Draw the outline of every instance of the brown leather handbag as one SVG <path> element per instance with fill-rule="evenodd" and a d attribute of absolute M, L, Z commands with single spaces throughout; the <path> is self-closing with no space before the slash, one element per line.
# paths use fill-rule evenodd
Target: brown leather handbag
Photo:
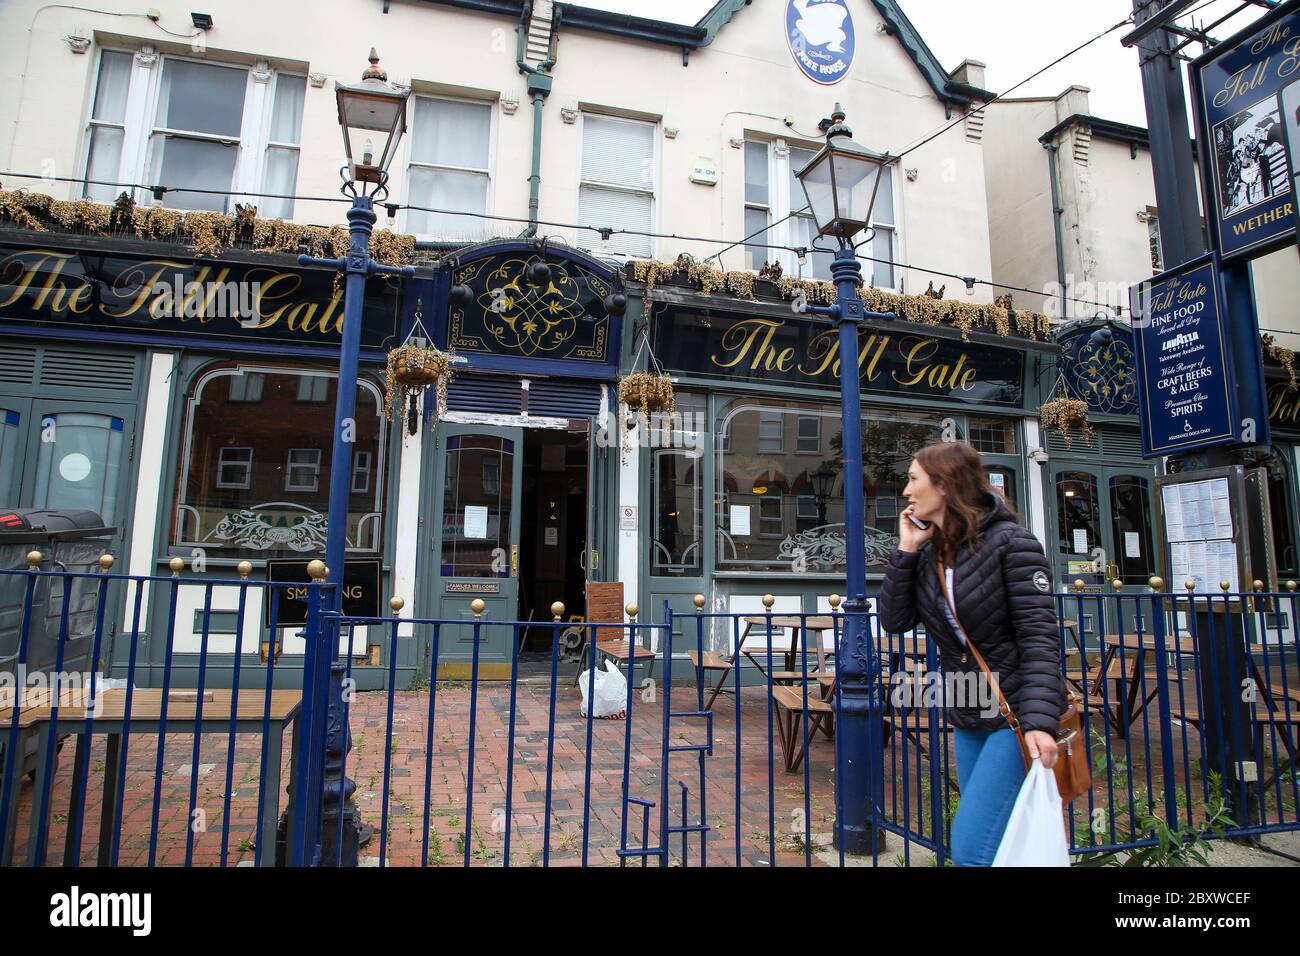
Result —
<path fill-rule="evenodd" d="M 1067 692 L 1067 710 L 1059 719 L 1056 740 L 1058 747 L 1058 757 L 1053 769 L 1062 803 L 1067 804 L 1092 789 L 1092 779 L 1081 717 L 1082 698 L 1072 692 Z M 937 562 L 941 589 L 959 631 L 998 698 L 999 712 L 1015 732 L 1019 742 L 1026 771 L 1030 768 L 1032 762 L 1020 724 L 987 663 L 964 630 L 957 616 L 952 597 L 947 593 L 946 576 L 942 562 Z"/>

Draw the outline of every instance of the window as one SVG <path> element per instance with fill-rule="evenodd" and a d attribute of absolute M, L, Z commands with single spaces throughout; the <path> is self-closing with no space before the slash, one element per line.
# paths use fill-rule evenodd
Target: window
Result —
<path fill-rule="evenodd" d="M 291 194 L 295 191 L 306 78 L 275 72 L 263 61 L 251 67 L 159 55 L 147 46 L 137 53 L 103 50 L 87 129 L 84 196 L 110 203 L 124 188 L 89 181 L 158 184 L 169 188 L 161 201 L 169 208 L 230 212 L 243 193 Z M 250 197 L 263 216 L 288 216 L 293 214 L 293 201 Z M 145 120 L 127 122 L 127 100 L 143 102 Z M 136 190 L 136 202 L 147 201 L 149 194 Z M 252 95 L 262 85 L 268 95 Z"/>
<path fill-rule="evenodd" d="M 759 453 L 780 453 L 783 448 L 783 437 L 782 433 L 783 419 L 782 413 L 778 411 L 772 412 L 761 412 L 759 420 L 758 447 Z"/>
<path fill-rule="evenodd" d="M 263 376 L 257 373 L 248 373 L 234 376 L 229 385 L 229 401 L 242 403 L 247 402 L 260 402 L 262 396 Z"/>
<path fill-rule="evenodd" d="M 978 451 L 985 454 L 998 454 L 1015 455 L 1017 451 L 1014 420 L 1006 419 L 970 417 L 969 422 L 969 442 Z"/>
<path fill-rule="evenodd" d="M 815 416 L 799 416 L 796 421 L 796 452 L 817 454 L 821 451 L 820 425 L 821 419 Z"/>
<path fill-rule="evenodd" d="M 216 488 L 246 490 L 250 487 L 253 449 L 249 447 L 223 447 L 220 451 L 218 461 L 218 472 Z"/>
<path fill-rule="evenodd" d="M 715 490 L 718 571 L 794 572 L 798 566 L 815 573 L 844 572 L 844 482 L 840 411 L 838 405 L 741 398 L 719 408 L 715 431 L 720 440 L 716 449 Z M 942 416 L 864 407 L 862 427 L 863 472 L 860 478 L 866 503 L 867 564 L 878 573 L 896 545 L 898 511 L 908 466 L 916 450 L 942 437 Z M 807 441 L 813 426 L 799 423 L 815 418 L 822 451 L 817 455 L 764 440 L 782 434 L 787 428 Z M 835 478 L 827 483 L 822 470 L 832 471 Z"/>
<path fill-rule="evenodd" d="M 286 471 L 285 490 L 293 492 L 313 492 L 318 490 L 321 455 L 320 449 L 291 448 L 288 452 Z"/>
<path fill-rule="evenodd" d="M 105 50 L 101 56 L 95 96 L 89 127 L 89 151 L 86 167 L 86 180 L 100 183 L 86 182 L 84 196 L 100 203 L 112 203 L 122 189 L 112 184 L 119 181 L 119 172 L 125 132 L 125 114 L 132 60 L 131 54 Z"/>
<path fill-rule="evenodd" d="M 585 225 L 608 226 L 648 232 L 653 230 L 656 178 L 656 124 L 583 113 L 582 118 L 582 161 L 579 190 L 578 222 Z M 648 258 L 654 253 L 650 236 L 630 234 L 612 235 L 602 249 Z M 579 243 L 591 241 L 591 233 L 585 231 L 577 237 Z"/>
<path fill-rule="evenodd" d="M 783 496 L 779 490 L 771 490 L 759 500 L 759 535 L 779 537 L 784 536 L 783 505 Z"/>
<path fill-rule="evenodd" d="M 745 247 L 747 269 L 756 270 L 766 261 L 779 261 L 787 274 L 829 281 L 833 250 L 833 241 L 818 238 L 816 223 L 807 207 L 806 196 L 796 176 L 816 154 L 817 149 L 793 146 L 778 140 L 774 142 L 752 141 L 745 142 L 745 237 L 753 237 Z M 896 260 L 898 229 L 894 191 L 893 168 L 887 165 L 881 172 L 873 213 L 874 237 L 862 254 L 885 261 L 865 266 L 870 285 L 893 290 L 899 289 L 897 269 L 889 263 Z M 809 250 L 804 256 L 765 247 L 761 244 L 800 247 Z M 753 234 L 770 224 L 771 228 L 765 233 Z"/>
<path fill-rule="evenodd" d="M 747 260 L 744 268 L 757 272 L 765 262 L 777 260 L 780 250 L 768 249 L 764 245 L 775 244 L 761 231 L 771 224 L 771 210 L 772 198 L 770 193 L 769 146 L 764 142 L 746 141 L 745 146 L 745 200 L 744 233 L 746 237 L 754 236 L 754 242 L 762 245 L 745 245 Z"/>
<path fill-rule="evenodd" d="M 290 196 L 295 190 L 299 161 L 301 127 L 306 85 L 306 78 L 281 74 L 276 77 L 273 105 L 265 161 L 265 172 L 262 192 Z M 295 200 L 258 197 L 259 215 L 269 218 L 292 219 Z"/>
<path fill-rule="evenodd" d="M 314 376 L 304 375 L 299 378 L 297 401 L 317 403 L 325 401 L 330 380 L 323 376 Z"/>
<path fill-rule="evenodd" d="M 408 231 L 420 235 L 452 240 L 480 240 L 488 237 L 488 223 L 482 216 L 488 212 L 491 181 L 490 169 L 492 108 L 487 104 L 415 96 L 411 116 L 411 133 L 408 142 L 407 202 L 411 205 L 474 214 L 460 215 L 408 210 L 406 223 Z"/>
<path fill-rule="evenodd" d="M 165 206 L 188 209 L 227 211 L 239 154 L 246 89 L 249 79 L 247 70 L 175 59 L 164 60 L 149 147 L 150 161 L 149 183 L 217 191 L 215 192 L 167 192 L 162 199 Z"/>
<path fill-rule="evenodd" d="M 354 453 L 351 489 L 352 493 L 364 493 L 369 492 L 372 468 L 372 453 L 363 451 Z"/>
<path fill-rule="evenodd" d="M 228 362 L 209 364 L 193 379 L 184 403 L 185 413 L 171 542 L 178 549 L 203 548 L 211 555 L 226 558 L 289 557 L 323 553 L 327 534 L 330 452 L 334 431 L 335 375 L 327 369 Z M 351 552 L 374 553 L 382 549 L 385 428 L 380 387 L 366 378 L 358 383 L 350 494 L 345 535 Z M 305 404 L 296 401 L 303 377 L 327 381 L 325 402 Z M 233 396 L 250 381 L 259 381 L 259 405 L 254 411 Z"/>
<path fill-rule="evenodd" d="M 657 575 L 698 575 L 702 567 L 702 549 L 703 501 L 701 476 L 702 458 L 682 450 L 667 448 L 653 450 L 650 499 L 655 512 L 651 548 L 651 573 Z"/>

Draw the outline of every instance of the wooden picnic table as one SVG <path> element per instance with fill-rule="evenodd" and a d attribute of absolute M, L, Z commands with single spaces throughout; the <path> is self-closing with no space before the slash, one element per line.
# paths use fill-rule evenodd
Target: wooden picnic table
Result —
<path fill-rule="evenodd" d="M 802 678 L 802 671 L 795 665 L 799 657 L 801 641 L 806 650 L 808 631 L 816 635 L 817 666 L 808 673 L 825 671 L 827 654 L 822 642 L 822 632 L 835 629 L 835 619 L 830 615 L 751 615 L 742 618 L 746 626 L 740 637 L 738 651 L 753 663 L 763 675 L 768 676 L 762 665 L 753 652 L 745 650 L 746 639 L 757 629 L 760 635 L 766 636 L 769 621 L 773 638 L 778 630 L 791 629 L 794 635 L 791 646 L 780 651 L 773 647 L 773 653 L 784 653 L 785 668 L 780 677 L 773 675 L 773 680 L 789 681 Z M 767 643 L 756 651 L 765 661 Z"/>
<path fill-rule="evenodd" d="M 275 866 L 284 728 L 291 727 L 290 794 L 297 775 L 297 745 L 302 693 L 299 689 L 271 690 L 269 704 L 265 688 L 241 689 L 236 700 L 230 689 L 195 690 L 172 690 L 168 695 L 164 722 L 162 689 L 110 689 L 100 691 L 92 708 L 88 689 L 61 692 L 56 713 L 49 689 L 28 689 L 19 707 L 17 745 L 19 753 L 33 734 L 77 735 L 77 741 L 68 817 L 69 827 L 81 824 L 85 785 L 82 776 L 83 757 L 90 742 L 87 738 L 87 710 L 90 709 L 89 734 L 105 734 L 104 781 L 97 862 L 100 867 L 110 864 L 123 738 L 143 734 L 170 734 L 187 734 L 200 733 L 230 733 L 233 712 L 235 734 L 266 733 L 266 772 L 261 782 L 260 803 L 262 825 L 257 840 L 261 866 Z M 28 842 L 28 865 L 35 865 L 36 833 L 48 827 L 48 819 L 36 821 L 40 796 L 33 793 L 32 820 Z M 17 788 L 12 791 L 3 865 L 11 863 L 17 816 Z M 35 779 L 38 787 L 45 776 L 47 759 L 57 760 L 57 751 L 40 743 L 37 748 Z M 12 706 L 0 709 L 0 741 L 8 746 L 14 716 Z M 71 843 L 65 847 L 65 865 L 79 865 L 79 861 L 67 858 Z M 287 803 L 292 823 L 293 804 Z"/>

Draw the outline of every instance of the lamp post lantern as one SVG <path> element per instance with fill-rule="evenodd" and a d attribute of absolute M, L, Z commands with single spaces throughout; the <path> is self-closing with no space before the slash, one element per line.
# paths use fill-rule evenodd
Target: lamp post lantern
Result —
<path fill-rule="evenodd" d="M 867 312 L 858 294 L 862 271 L 852 240 L 869 225 L 882 170 L 890 158 L 873 152 L 853 141 L 842 108 L 837 104 L 830 120 L 822 123 L 828 141 L 797 175 L 821 236 L 833 236 L 839 243 L 830 269 L 837 292 L 837 303 L 829 307 L 802 306 L 804 312 L 828 317 L 838 324 L 844 477 L 847 599 L 844 605 L 845 620 L 836 659 L 839 678 L 839 793 L 837 803 L 836 843 L 847 853 L 866 854 L 883 846 L 883 833 L 872 826 L 873 806 L 883 805 L 881 700 L 879 696 L 879 662 L 866 621 L 865 502 L 863 479 L 858 328 L 865 319 L 891 321 L 895 314 Z"/>
<path fill-rule="evenodd" d="M 825 525 L 827 518 L 827 504 L 839 471 L 827 460 L 814 472 L 810 476 L 818 511 L 818 517 L 819 525 Z"/>
<path fill-rule="evenodd" d="M 346 275 L 343 324 L 330 471 L 326 556 L 329 590 L 325 592 L 324 611 L 340 612 L 348 533 L 360 341 L 366 278 L 372 275 L 413 276 L 414 268 L 382 265 L 369 259 L 369 241 L 376 219 L 373 203 L 387 199 L 387 169 L 406 126 L 407 91 L 389 85 L 374 48 L 358 85 L 336 84 L 336 96 L 347 161 L 341 171 L 343 194 L 350 196 L 348 253 L 343 259 L 319 259 L 299 255 L 301 265 L 324 265 Z M 360 829 L 359 815 L 351 799 L 356 785 L 342 774 L 343 755 L 351 748 L 350 732 L 344 720 L 342 689 L 344 665 L 339 657 L 338 620 L 327 616 L 316 643 L 309 641 L 304 658 L 307 687 L 320 688 L 323 699 L 314 700 L 312 714 L 327 713 L 326 719 L 314 718 L 306 735 L 309 755 L 324 753 L 324 796 L 318 832 L 312 809 L 298 803 L 309 823 L 299 829 L 297 839 L 307 841 L 305 852 L 309 858 L 314 832 L 320 835 L 319 864 L 356 866 Z"/>

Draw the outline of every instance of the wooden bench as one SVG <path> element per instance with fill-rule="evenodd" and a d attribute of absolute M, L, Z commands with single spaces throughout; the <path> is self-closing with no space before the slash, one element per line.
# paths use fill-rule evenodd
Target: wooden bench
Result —
<path fill-rule="evenodd" d="M 821 699 L 810 686 L 805 708 L 804 691 L 802 687 L 786 685 L 773 685 L 771 694 L 776 710 L 776 721 L 781 741 L 786 773 L 795 773 L 805 756 L 803 736 L 800 732 L 803 716 L 807 712 L 809 722 L 808 735 L 809 743 L 815 738 L 816 732 L 820 731 L 828 738 L 833 737 L 833 721 L 834 709 L 831 701 Z"/>

